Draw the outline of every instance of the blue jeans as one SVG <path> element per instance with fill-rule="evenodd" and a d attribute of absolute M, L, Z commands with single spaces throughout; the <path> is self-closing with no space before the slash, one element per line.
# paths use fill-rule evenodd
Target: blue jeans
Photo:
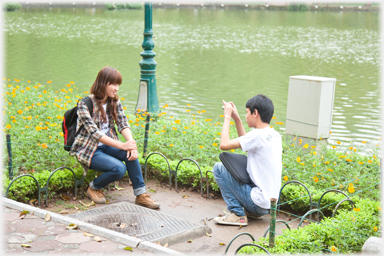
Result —
<path fill-rule="evenodd" d="M 222 163 L 216 163 L 213 168 L 213 173 L 217 183 L 219 185 L 222 196 L 227 205 L 228 210 L 234 213 L 238 216 L 242 216 L 246 215 L 244 211 L 243 207 L 249 212 L 259 216 L 261 216 L 269 213 L 269 210 L 262 208 L 258 206 L 252 201 L 251 194 L 252 187 L 248 184 L 242 184 L 234 178 Z"/>
<path fill-rule="evenodd" d="M 132 182 L 135 197 L 146 192 L 146 187 L 144 183 L 143 177 L 140 165 L 138 160 L 128 161 L 127 155 L 127 151 L 122 150 L 117 148 L 105 145 L 100 145 L 97 149 L 94 154 L 91 161 L 90 169 L 103 173 L 93 180 L 90 184 L 91 189 L 101 189 L 109 184 L 122 178 L 128 169 L 128 175 Z"/>

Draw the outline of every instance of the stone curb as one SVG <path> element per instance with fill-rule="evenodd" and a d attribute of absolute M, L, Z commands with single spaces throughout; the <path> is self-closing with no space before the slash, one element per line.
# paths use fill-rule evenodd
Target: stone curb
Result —
<path fill-rule="evenodd" d="M 36 216 L 40 217 L 44 219 L 47 213 L 51 216 L 51 220 L 65 225 L 73 224 L 78 225 L 81 230 L 106 238 L 114 242 L 123 244 L 130 247 L 134 247 L 151 252 L 157 254 L 181 255 L 185 255 L 185 254 L 163 247 L 163 246 L 146 241 L 126 235 L 120 233 L 115 231 L 93 225 L 82 221 L 58 214 L 37 208 L 33 206 L 22 203 L 3 197 L 2 202 L 3 206 L 9 207 L 9 208 L 21 211 L 28 211 Z"/>

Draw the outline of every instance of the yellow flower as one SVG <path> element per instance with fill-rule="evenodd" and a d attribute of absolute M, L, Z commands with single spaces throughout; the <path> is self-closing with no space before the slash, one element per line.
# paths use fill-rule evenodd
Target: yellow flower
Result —
<path fill-rule="evenodd" d="M 333 170 L 331 169 L 326 169 L 329 171 L 333 172 Z"/>
<path fill-rule="evenodd" d="M 203 113 L 207 112 L 205 110 L 201 110 L 202 114 Z"/>
<path fill-rule="evenodd" d="M 346 159 L 347 162 L 352 162 L 352 160 L 350 159 Z"/>
<path fill-rule="evenodd" d="M 161 133 L 156 131 L 155 134 L 159 134 Z"/>
<path fill-rule="evenodd" d="M 72 81 L 69 82 L 72 84 L 74 84 L 74 82 Z"/>
<path fill-rule="evenodd" d="M 367 143 L 367 141 L 362 141 L 363 144 Z"/>
<path fill-rule="evenodd" d="M 375 225 L 374 230 L 376 233 L 378 230 L 378 229 Z"/>
<path fill-rule="evenodd" d="M 354 211 L 359 212 L 360 210 L 360 208 L 353 208 Z"/>
<path fill-rule="evenodd" d="M 299 139 L 299 145 L 303 144 L 302 143 L 302 139 Z"/>
<path fill-rule="evenodd" d="M 175 123 L 180 124 L 180 120 L 179 119 L 174 121 Z"/>
<path fill-rule="evenodd" d="M 236 150 L 232 149 L 229 151 L 233 152 Z"/>
<path fill-rule="evenodd" d="M 306 164 L 301 162 L 301 163 L 299 164 L 304 166 Z"/>
<path fill-rule="evenodd" d="M 317 147 L 315 146 L 311 146 L 312 149 L 313 147 L 313 149 Z"/>
<path fill-rule="evenodd" d="M 19 82 L 20 82 L 20 79 L 14 79 L 14 81 Z"/>
<path fill-rule="evenodd" d="M 6 125 L 6 129 L 10 129 L 12 126 L 8 124 Z"/>
<path fill-rule="evenodd" d="M 16 123 L 17 121 L 16 120 L 12 120 L 12 122 Z"/>
<path fill-rule="evenodd" d="M 190 112 L 192 110 L 187 109 L 189 110 L 186 110 L 186 112 Z"/>
<path fill-rule="evenodd" d="M 325 164 L 329 164 L 331 162 L 327 161 L 326 160 Z"/>
<path fill-rule="evenodd" d="M 199 148 L 203 149 L 205 147 L 203 146 L 199 146 Z"/>
<path fill-rule="evenodd" d="M 205 119 L 205 121 L 208 121 L 206 122 L 211 121 L 212 121 L 212 119 Z"/>
<path fill-rule="evenodd" d="M 126 99 L 122 97 L 119 99 L 124 100 Z"/>
<path fill-rule="evenodd" d="M 18 110 L 17 112 L 18 114 L 22 114 L 24 112 L 22 110 Z"/>
<path fill-rule="evenodd" d="M 184 127 L 185 129 L 189 129 L 189 127 Z"/>
<path fill-rule="evenodd" d="M 331 249 L 334 253 L 335 252 L 337 251 L 337 248 L 334 246 L 332 246 Z"/>
<path fill-rule="evenodd" d="M 334 149 L 338 148 L 336 146 L 332 145 L 332 148 Z"/>
<path fill-rule="evenodd" d="M 354 193 L 355 191 L 355 189 L 352 183 L 350 183 L 348 187 L 348 192 L 350 193 Z"/>
<path fill-rule="evenodd" d="M 308 146 L 310 145 L 306 144 L 302 147 L 304 148 L 308 148 Z"/>
<path fill-rule="evenodd" d="M 43 147 L 41 148 L 45 148 L 43 149 L 47 148 L 47 144 L 45 143 L 44 142 L 41 146 Z"/>
<path fill-rule="evenodd" d="M 217 146 L 219 145 L 216 143 L 211 144 L 216 147 Z"/>
<path fill-rule="evenodd" d="M 288 179 L 287 175 L 286 177 L 285 175 L 283 179 L 285 180 L 283 181 L 285 181 L 289 180 Z"/>
<path fill-rule="evenodd" d="M 168 145 L 171 147 L 172 147 L 175 145 L 173 144 Z"/>
<path fill-rule="evenodd" d="M 279 125 L 283 125 L 285 123 L 281 122 L 275 122 L 275 124 Z"/>
<path fill-rule="evenodd" d="M 365 164 L 363 162 L 359 161 L 358 164 Z"/>
<path fill-rule="evenodd" d="M 220 115 L 220 117 L 224 117 L 224 115 Z"/>
<path fill-rule="evenodd" d="M 172 127 L 173 130 L 177 130 L 177 128 L 176 127 Z"/>
<path fill-rule="evenodd" d="M 300 157 L 297 157 L 296 160 L 298 162 L 300 162 L 301 161 Z"/>
<path fill-rule="evenodd" d="M 317 152 L 315 151 L 312 153 L 315 155 L 317 155 Z"/>

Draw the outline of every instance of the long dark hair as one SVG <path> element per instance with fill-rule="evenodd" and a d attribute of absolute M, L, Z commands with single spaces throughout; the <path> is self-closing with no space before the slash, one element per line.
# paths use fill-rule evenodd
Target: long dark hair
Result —
<path fill-rule="evenodd" d="M 89 92 L 94 95 L 97 105 L 99 108 L 101 113 L 101 117 L 104 122 L 106 121 L 106 114 L 102 106 L 102 102 L 106 96 L 105 92 L 108 85 L 113 84 L 122 84 L 122 77 L 119 71 L 111 67 L 106 66 L 100 70 Z M 112 116 L 116 123 L 117 121 L 116 107 L 118 99 L 117 95 L 113 98 L 107 97 L 107 110 L 110 110 L 112 115 Z"/>

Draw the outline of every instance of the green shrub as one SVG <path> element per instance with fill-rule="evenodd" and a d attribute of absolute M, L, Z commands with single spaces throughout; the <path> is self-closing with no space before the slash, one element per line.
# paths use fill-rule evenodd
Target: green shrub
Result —
<path fill-rule="evenodd" d="M 23 7 L 22 6 L 22 5 L 18 3 L 5 3 L 5 7 L 6 11 L 15 11 Z"/>
<path fill-rule="evenodd" d="M 291 11 L 309 11 L 310 9 L 310 8 L 308 4 L 300 3 L 290 3 L 288 7 L 288 10 Z"/>

